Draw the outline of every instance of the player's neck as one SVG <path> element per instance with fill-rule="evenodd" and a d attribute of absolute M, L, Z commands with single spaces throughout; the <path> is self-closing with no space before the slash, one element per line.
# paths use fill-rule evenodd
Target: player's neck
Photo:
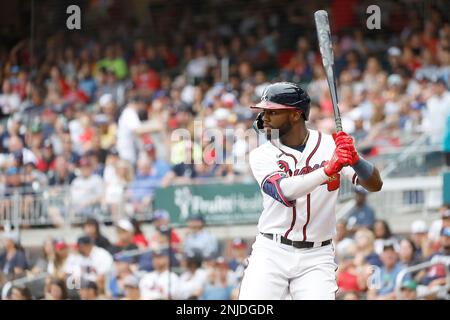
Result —
<path fill-rule="evenodd" d="M 282 144 L 292 148 L 295 148 L 302 145 L 305 145 L 309 137 L 309 132 L 305 126 L 302 126 L 297 128 L 293 127 L 290 131 L 281 137 L 280 140 Z"/>

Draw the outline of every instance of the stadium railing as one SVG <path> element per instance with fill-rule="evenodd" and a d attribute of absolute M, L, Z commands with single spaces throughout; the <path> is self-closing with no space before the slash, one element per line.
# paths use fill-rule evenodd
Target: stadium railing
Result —
<path fill-rule="evenodd" d="M 429 288 L 419 285 L 417 292 L 417 299 L 422 299 L 434 295 L 439 299 L 450 300 L 450 274 L 449 270 L 450 266 L 450 258 L 443 256 L 436 256 L 430 261 L 424 262 L 404 269 L 397 274 L 396 282 L 395 291 L 397 299 L 401 299 L 401 290 L 403 281 L 407 274 L 427 269 L 431 267 L 436 265 L 441 264 L 445 265 L 446 275 L 446 281 L 445 285 L 437 286 L 433 288 Z"/>

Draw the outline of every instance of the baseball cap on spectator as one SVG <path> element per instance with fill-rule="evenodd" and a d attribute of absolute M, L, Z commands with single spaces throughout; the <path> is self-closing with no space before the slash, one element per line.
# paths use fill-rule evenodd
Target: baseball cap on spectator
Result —
<path fill-rule="evenodd" d="M 397 47 L 390 47 L 388 50 L 388 55 L 391 56 L 400 56 L 401 54 L 401 50 Z"/>
<path fill-rule="evenodd" d="M 416 290 L 417 286 L 417 284 L 414 280 L 410 279 L 404 280 L 401 286 L 402 291 L 403 289 Z"/>
<path fill-rule="evenodd" d="M 397 86 L 401 84 L 402 80 L 401 76 L 397 74 L 393 74 L 388 77 L 388 85 L 391 86 Z"/>
<path fill-rule="evenodd" d="M 82 279 L 81 282 L 80 288 L 83 289 L 92 289 L 96 291 L 96 292 L 98 291 L 98 287 L 96 283 L 96 282 L 90 280 L 84 279 Z"/>
<path fill-rule="evenodd" d="M 224 258 L 224 257 L 219 256 L 221 257 L 219 257 L 215 260 L 216 264 L 216 266 L 226 268 L 228 268 L 228 264 Z"/>
<path fill-rule="evenodd" d="M 114 261 L 119 262 L 123 262 L 128 263 L 130 264 L 134 262 L 134 261 L 133 257 L 129 256 L 119 253 L 113 256 Z"/>
<path fill-rule="evenodd" d="M 428 229 L 426 225 L 425 221 L 421 220 L 416 220 L 412 223 L 411 228 L 411 232 L 412 234 L 416 234 L 427 233 Z"/>
<path fill-rule="evenodd" d="M 100 97 L 99 102 L 100 107 L 104 108 L 105 107 L 110 103 L 114 101 L 113 96 L 111 94 L 107 93 L 105 94 L 104 94 Z"/>
<path fill-rule="evenodd" d="M 133 275 L 129 275 L 124 278 L 123 283 L 124 287 L 137 288 L 139 288 L 139 283 L 138 279 L 134 276 Z"/>
<path fill-rule="evenodd" d="M 94 244 L 94 240 L 88 236 L 86 235 L 82 235 L 84 236 L 79 237 L 77 241 L 77 245 L 79 246 L 84 245 L 89 245 Z"/>
<path fill-rule="evenodd" d="M 132 223 L 127 219 L 121 219 L 117 222 L 116 226 L 121 229 L 128 232 L 134 232 L 134 228 Z"/>
<path fill-rule="evenodd" d="M 165 210 L 156 210 L 153 214 L 153 220 L 158 220 L 162 219 L 167 220 L 169 219 L 169 213 Z"/>
<path fill-rule="evenodd" d="M 393 251 L 397 251 L 396 248 L 396 246 L 394 242 L 390 240 L 386 240 L 384 241 L 383 242 L 383 251 L 389 250 L 392 249 Z"/>
<path fill-rule="evenodd" d="M 441 233 L 442 236 L 450 237 L 450 227 L 444 227 L 446 228 L 442 228 Z"/>
<path fill-rule="evenodd" d="M 241 238 L 235 238 L 232 243 L 232 248 L 238 249 L 242 249 L 247 248 L 247 243 Z"/>
<path fill-rule="evenodd" d="M 67 243 L 63 240 L 57 240 L 54 245 L 55 250 L 58 251 L 62 250 L 68 247 Z"/>
<path fill-rule="evenodd" d="M 196 215 L 192 215 L 186 220 L 191 221 L 203 221 L 201 222 L 205 223 L 205 219 L 204 219 L 203 215 L 199 214 L 194 214 Z"/>

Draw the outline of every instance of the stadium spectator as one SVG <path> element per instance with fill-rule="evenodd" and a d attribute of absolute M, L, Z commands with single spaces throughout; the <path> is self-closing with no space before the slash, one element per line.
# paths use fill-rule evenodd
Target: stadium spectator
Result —
<path fill-rule="evenodd" d="M 82 279 L 96 282 L 99 288 L 99 292 L 103 292 L 105 287 L 105 277 L 111 270 L 113 262 L 113 258 L 105 249 L 95 246 L 93 240 L 88 236 L 84 235 L 77 239 L 78 254 L 69 256 L 65 266 L 65 270 L 66 275 L 78 275 Z"/>
<path fill-rule="evenodd" d="M 232 243 L 231 248 L 231 258 L 229 262 L 229 269 L 235 274 L 236 280 L 240 282 L 243 276 L 245 268 L 247 267 L 247 259 L 249 254 L 247 242 L 241 238 L 235 238 Z"/>
<path fill-rule="evenodd" d="M 448 92 L 446 85 L 445 80 L 441 78 L 437 78 L 433 83 L 433 96 L 427 100 L 427 112 L 424 120 L 429 128 L 431 144 L 435 145 L 442 146 L 445 130 L 446 123 L 448 118 L 450 114 L 450 92 Z"/>
<path fill-rule="evenodd" d="M 129 276 L 133 276 L 132 265 L 134 258 L 119 254 L 114 256 L 114 262 L 113 267 L 109 276 L 108 275 L 109 280 L 107 286 L 107 295 L 113 299 L 117 299 L 122 298 L 125 294 L 124 280 Z"/>
<path fill-rule="evenodd" d="M 134 231 L 132 242 L 140 249 L 144 249 L 148 247 L 149 243 L 144 234 L 141 228 L 141 223 L 136 219 L 131 217 L 130 221 L 133 225 Z"/>
<path fill-rule="evenodd" d="M 439 250 L 441 234 L 442 229 L 446 227 L 450 227 L 450 206 L 446 205 L 443 205 L 439 210 L 440 215 L 440 219 L 434 221 L 431 225 L 428 233 L 428 237 L 431 243 L 431 250 L 434 252 L 438 250 Z"/>
<path fill-rule="evenodd" d="M 355 260 L 358 266 L 360 266 L 365 263 L 376 266 L 381 267 L 382 263 L 378 255 L 374 250 L 374 234 L 370 230 L 366 229 L 361 229 L 356 232 L 354 237 L 356 246 Z"/>
<path fill-rule="evenodd" d="M 411 225 L 411 239 L 416 249 L 416 256 L 422 258 L 427 258 L 430 254 L 431 248 L 431 244 L 428 238 L 428 230 L 425 221 L 421 220 L 414 220 Z"/>
<path fill-rule="evenodd" d="M 152 222 L 155 229 L 158 230 L 169 229 L 170 217 L 169 213 L 167 211 L 163 210 L 155 210 L 153 213 L 153 217 Z M 171 243 L 173 247 L 177 250 L 180 248 L 181 244 L 181 240 L 176 231 L 175 228 L 171 228 Z M 152 243 L 157 240 L 158 235 L 159 234 L 155 233 L 150 237 L 150 242 Z"/>
<path fill-rule="evenodd" d="M 9 293 L 9 300 L 34 300 L 30 291 L 27 287 L 19 286 L 12 286 Z"/>
<path fill-rule="evenodd" d="M 437 286 L 446 285 L 446 273 L 449 272 L 444 264 L 436 264 L 424 272 L 419 273 L 417 276 L 421 285 L 422 284 L 428 286 L 428 288 L 432 288 Z M 441 247 L 439 251 L 433 254 L 429 257 L 429 261 L 433 261 L 433 259 L 438 258 L 448 258 L 450 255 L 450 227 L 445 227 L 441 229 L 440 245 Z"/>
<path fill-rule="evenodd" d="M 68 299 L 68 295 L 67 288 L 64 281 L 60 279 L 51 279 L 48 288 L 48 293 L 46 296 L 46 300 L 66 300 Z"/>
<path fill-rule="evenodd" d="M 70 185 L 76 177 L 74 173 L 70 168 L 69 164 L 66 159 L 62 156 L 57 156 L 54 161 L 55 165 L 53 169 L 48 172 L 48 182 L 49 186 L 56 186 L 61 187 Z"/>
<path fill-rule="evenodd" d="M 124 296 L 121 300 L 141 300 L 139 285 L 139 281 L 135 276 L 131 275 L 130 275 L 126 277 L 125 277 L 123 282 L 125 295 Z"/>
<path fill-rule="evenodd" d="M 139 286 L 140 290 L 140 294 L 143 300 L 158 300 L 177 299 L 179 295 L 179 277 L 174 273 L 169 271 L 169 253 L 167 249 L 159 249 L 153 251 L 152 258 L 154 271 L 151 272 L 144 275 L 140 281 Z"/>
<path fill-rule="evenodd" d="M 334 240 L 334 244 L 336 252 L 336 257 L 338 262 L 343 253 L 344 253 L 348 250 L 349 246 L 350 246 L 354 245 L 355 241 L 354 240 L 349 234 L 347 227 L 347 222 L 342 219 L 336 222 L 336 234 L 333 240 Z"/>
<path fill-rule="evenodd" d="M 401 289 L 400 300 L 417 300 L 417 284 L 414 280 L 408 279 L 402 282 Z"/>
<path fill-rule="evenodd" d="M 207 281 L 202 294 L 201 300 L 230 300 L 234 288 L 236 284 L 235 284 L 230 276 L 228 265 L 222 256 L 216 259 L 214 267 L 208 270 Z"/>
<path fill-rule="evenodd" d="M 112 222 L 116 222 L 119 220 L 122 206 L 126 199 L 125 195 L 129 184 L 133 179 L 133 170 L 130 164 L 124 160 L 119 160 L 113 164 L 110 162 L 105 169 L 104 179 L 105 189 L 104 202 L 111 215 Z M 110 154 L 114 157 L 116 155 Z"/>
<path fill-rule="evenodd" d="M 15 113 L 19 111 L 19 107 L 21 102 L 20 96 L 13 91 L 12 82 L 8 79 L 4 79 L 2 85 L 2 92 L 0 95 L 0 103 L 1 117 L 3 118 Z"/>
<path fill-rule="evenodd" d="M 102 248 L 109 251 L 111 248 L 111 244 L 107 237 L 106 237 L 101 233 L 100 226 L 99 222 L 94 218 L 88 218 L 83 225 L 83 233 L 88 236 L 93 240 L 95 246 Z"/>
<path fill-rule="evenodd" d="M 405 238 L 400 241 L 399 248 L 399 261 L 404 267 L 408 267 L 413 266 L 423 261 L 420 255 L 418 255 L 416 247 L 414 243 L 411 239 L 407 238 Z"/>
<path fill-rule="evenodd" d="M 160 186 L 161 178 L 155 172 L 156 168 L 152 167 L 152 162 L 145 156 L 140 158 L 139 159 L 137 165 L 137 172 L 134 178 L 131 182 L 129 186 L 128 193 L 129 198 L 133 204 L 135 212 L 144 212 L 148 208 L 153 195 L 156 188 Z"/>
<path fill-rule="evenodd" d="M 117 148 L 121 159 L 129 161 L 133 166 L 136 162 L 139 152 L 138 143 L 139 145 L 139 136 L 146 133 L 156 132 L 162 130 L 162 123 L 156 124 L 152 122 L 141 122 L 139 116 L 139 112 L 144 111 L 146 106 L 142 98 L 135 98 L 130 101 L 122 112 L 118 120 L 117 143 Z"/>
<path fill-rule="evenodd" d="M 364 227 L 367 228 L 372 229 L 375 222 L 375 213 L 373 209 L 366 202 L 367 191 L 363 187 L 358 186 L 355 190 L 355 199 L 356 203 L 354 208 L 351 210 L 347 219 L 347 228 L 354 232 L 360 228 Z"/>
<path fill-rule="evenodd" d="M 339 294 L 344 295 L 347 293 L 352 292 L 356 293 L 364 291 L 366 287 L 365 280 L 366 280 L 364 276 L 360 271 L 355 262 L 355 257 L 352 253 L 352 250 L 349 249 L 346 253 L 342 255 L 340 261 L 338 269 L 336 274 L 337 284 L 339 288 Z"/>
<path fill-rule="evenodd" d="M 384 244 L 386 242 L 395 244 L 394 245 L 397 252 L 399 248 L 398 243 L 398 241 L 393 235 L 389 226 L 389 225 L 386 220 L 376 220 L 374 226 L 374 233 L 375 237 L 374 246 L 375 251 L 377 254 L 381 254 L 383 250 Z"/>
<path fill-rule="evenodd" d="M 98 287 L 96 283 L 96 282 L 91 281 L 87 280 L 83 280 L 82 282 L 81 280 L 81 284 L 79 292 L 80 298 L 82 300 L 97 300 L 98 298 Z"/>
<path fill-rule="evenodd" d="M 198 300 L 201 295 L 202 297 L 203 289 L 207 280 L 207 275 L 206 271 L 202 267 L 202 257 L 198 254 L 194 254 L 192 255 L 186 255 L 182 261 L 182 266 L 185 271 L 180 275 L 179 282 L 179 298 L 186 300 Z"/>
<path fill-rule="evenodd" d="M 87 159 L 83 158 L 79 162 L 81 175 L 74 179 L 71 185 L 71 196 L 72 204 L 71 208 L 73 209 L 75 215 L 83 217 L 83 218 L 97 216 L 100 212 L 100 207 L 103 195 L 103 183 L 101 177 L 93 174 L 91 165 Z"/>
<path fill-rule="evenodd" d="M 208 257 L 216 257 L 218 253 L 218 243 L 216 238 L 210 233 L 204 229 L 205 223 L 203 216 L 199 215 L 194 215 L 189 217 L 187 222 L 188 230 L 185 237 L 183 244 L 184 252 L 187 254 L 193 254 L 196 252 L 200 252 L 203 258 Z"/>
<path fill-rule="evenodd" d="M 42 249 L 42 257 L 39 257 L 32 268 L 31 271 L 36 274 L 46 272 L 52 275 L 54 270 L 54 265 L 56 258 L 56 252 L 55 245 L 57 241 L 50 237 L 44 241 Z"/>
<path fill-rule="evenodd" d="M 369 288 L 367 295 L 368 300 L 391 300 L 395 299 L 395 285 L 398 274 L 403 268 L 398 261 L 398 255 L 395 250 L 394 243 L 385 242 L 383 247 L 383 251 L 381 255 L 382 264 L 378 276 L 380 281 L 380 285 L 381 285 L 379 289 L 373 288 Z"/>
<path fill-rule="evenodd" d="M 25 254 L 22 248 L 19 243 L 19 237 L 18 233 L 14 231 L 10 231 L 3 235 L 4 245 L 4 251 L 0 255 L 0 269 L 5 276 L 9 279 L 14 279 L 23 276 L 25 272 L 28 268 L 28 262 Z"/>
<path fill-rule="evenodd" d="M 134 234 L 135 230 L 133 225 L 129 220 L 124 218 L 119 220 L 116 225 L 117 242 L 112 246 L 111 250 L 112 254 L 116 254 L 122 251 L 133 250 L 139 249 L 138 247 L 133 241 Z"/>

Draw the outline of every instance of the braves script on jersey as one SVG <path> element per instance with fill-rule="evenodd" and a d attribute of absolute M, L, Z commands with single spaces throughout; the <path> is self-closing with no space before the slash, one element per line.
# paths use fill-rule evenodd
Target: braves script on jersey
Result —
<path fill-rule="evenodd" d="M 278 180 L 282 177 L 304 175 L 325 166 L 336 148 L 335 143 L 331 135 L 324 134 L 314 130 L 309 130 L 310 136 L 303 152 L 291 148 L 281 144 L 279 140 L 269 141 L 250 152 L 250 167 L 263 192 L 263 211 L 259 219 L 258 228 L 260 232 L 265 233 L 278 234 L 295 241 L 304 241 L 319 242 L 331 239 L 335 233 L 335 205 L 342 176 L 351 180 L 354 185 L 357 179 L 355 172 L 351 167 L 344 167 L 336 179 L 324 183 L 307 195 L 292 201 L 285 199 L 277 183 L 274 184 L 278 190 L 276 196 L 270 195 L 264 192 L 266 182 Z"/>

